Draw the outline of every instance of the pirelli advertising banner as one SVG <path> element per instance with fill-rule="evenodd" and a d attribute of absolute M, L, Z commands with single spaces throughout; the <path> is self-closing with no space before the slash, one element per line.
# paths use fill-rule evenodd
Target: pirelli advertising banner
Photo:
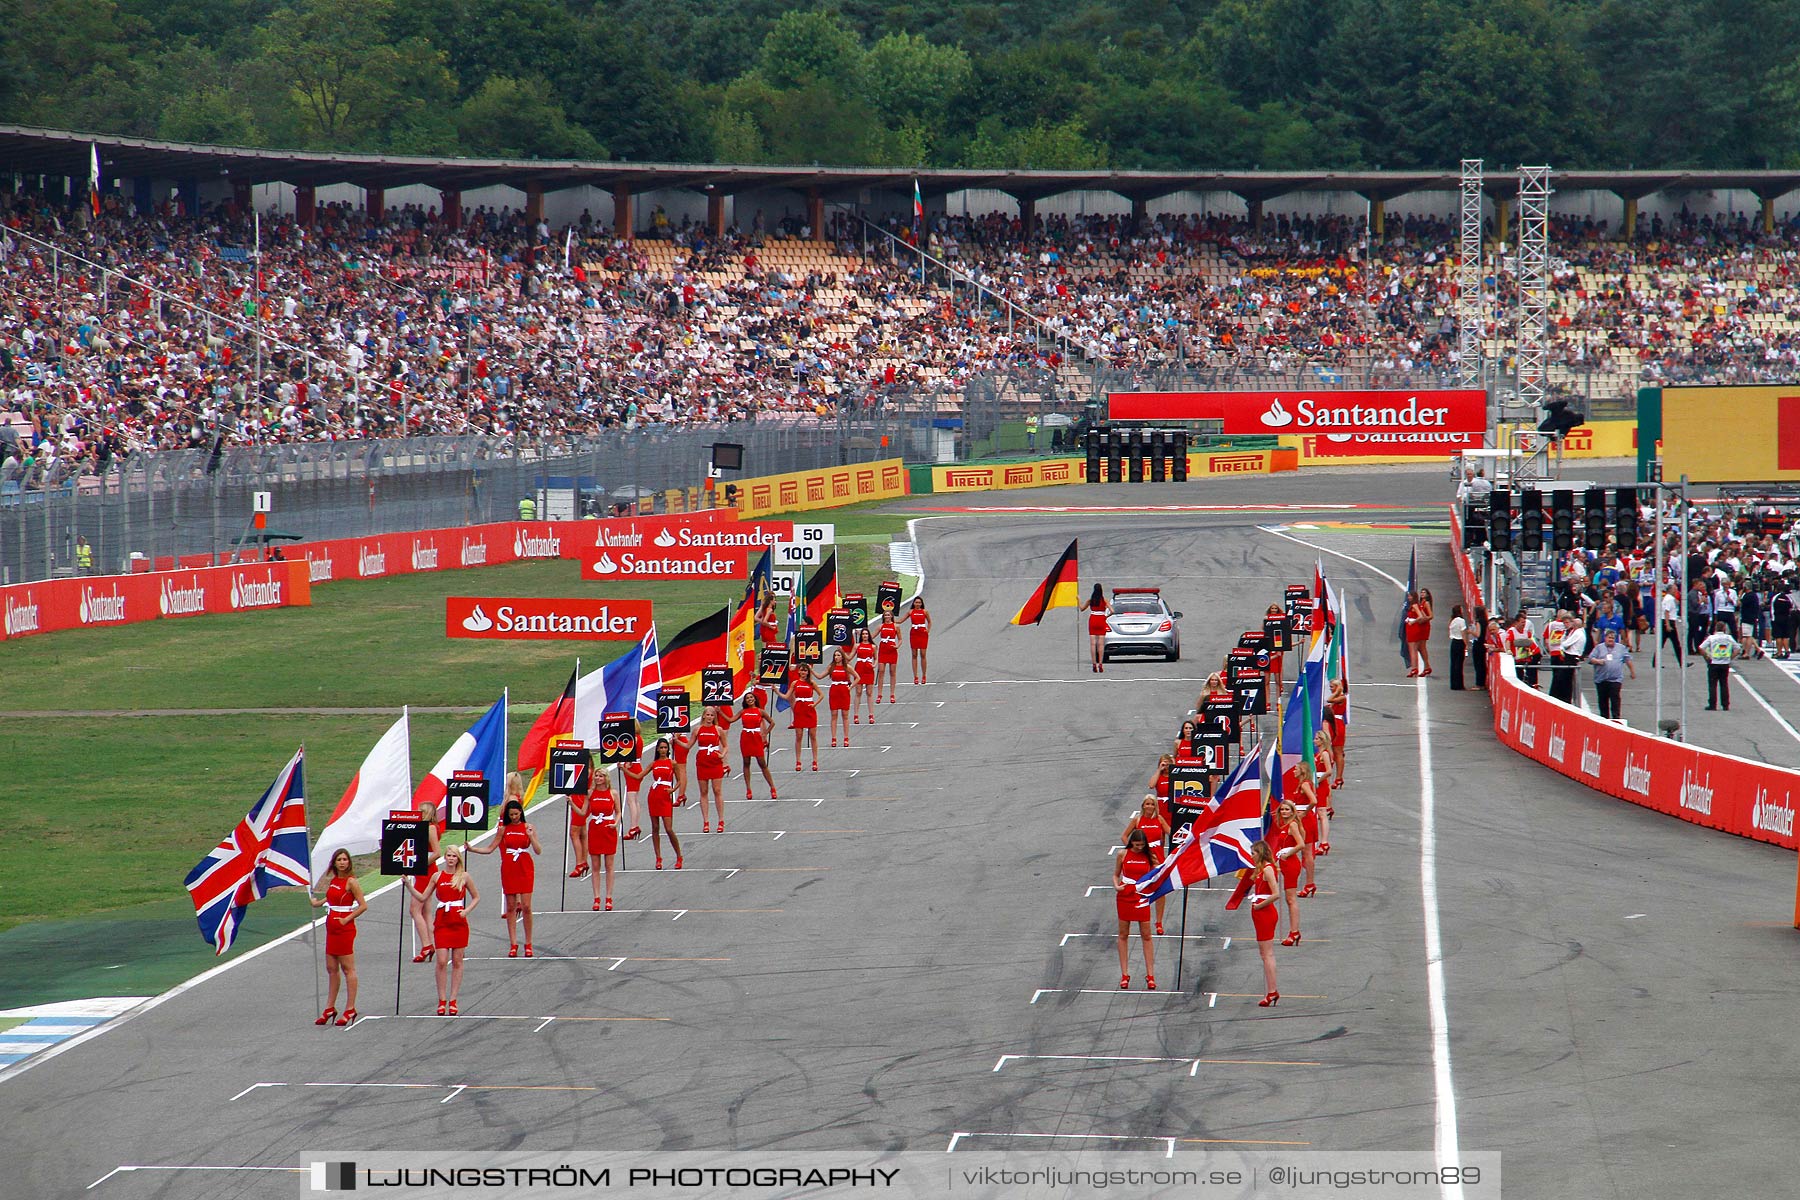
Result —
<path fill-rule="evenodd" d="M 1087 482 L 1085 458 L 1068 458 L 1011 464 L 933 467 L 933 493 L 947 493 L 1018 489 Z M 1278 459 L 1267 449 L 1241 452 L 1190 452 L 1188 456 L 1189 480 L 1241 474 L 1262 474 L 1292 469 L 1293 463 Z"/>
<path fill-rule="evenodd" d="M 1482 389 L 1443 389 L 1439 390 L 1351 390 L 1215 392 L 1133 392 L 1109 394 L 1109 418 L 1114 421 L 1171 422 L 1219 420 L 1226 435 L 1293 435 L 1319 438 L 1310 454 L 1332 457 L 1358 457 L 1368 455 L 1433 455 L 1480 447 L 1487 427 L 1487 397 Z"/>
<path fill-rule="evenodd" d="M 1666 387 L 1662 389 L 1662 447 L 1663 479 L 1673 480 L 1685 475 L 1694 483 L 1800 481 L 1800 384 L 1783 386 L 1714 386 Z"/>
<path fill-rule="evenodd" d="M 850 466 L 746 478 L 733 482 L 737 490 L 737 512 L 744 517 L 758 517 L 778 513 L 834 508 L 867 501 L 894 499 L 908 494 L 910 478 L 901 459 L 893 458 Z"/>

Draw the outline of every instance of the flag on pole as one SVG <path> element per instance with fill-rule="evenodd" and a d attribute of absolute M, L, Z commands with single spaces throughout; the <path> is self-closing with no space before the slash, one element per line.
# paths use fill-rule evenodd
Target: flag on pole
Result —
<path fill-rule="evenodd" d="M 806 618 L 807 624 L 825 628 L 825 614 L 838 606 L 837 551 L 833 550 L 806 582 Z"/>
<path fill-rule="evenodd" d="M 569 734 L 573 727 L 573 704 L 578 671 L 573 669 L 561 695 L 547 707 L 533 723 L 524 736 L 518 752 L 516 770 L 531 773 L 531 783 L 527 790 L 527 796 L 534 794 L 547 768 L 550 747 L 559 739 Z"/>
<path fill-rule="evenodd" d="M 233 943 L 247 906 L 275 887 L 308 885 L 308 842 L 303 779 L 303 751 L 297 751 L 235 829 L 189 872 L 184 881 L 194 905 L 200 933 L 215 948 L 215 955 L 223 955 Z"/>
<path fill-rule="evenodd" d="M 100 210 L 101 176 L 101 167 L 97 144 L 90 144 L 90 199 L 91 211 L 94 216 L 98 217 Z"/>
<path fill-rule="evenodd" d="M 760 605 L 763 598 L 772 587 L 773 574 L 771 549 L 766 547 L 750 573 L 746 584 L 745 595 L 754 605 Z"/>
<path fill-rule="evenodd" d="M 338 848 L 348 849 L 353 855 L 372 853 L 379 849 L 381 821 L 391 811 L 409 809 L 413 793 L 410 771 L 410 749 L 408 717 L 405 709 L 399 719 L 388 729 L 369 752 L 313 847 L 312 865 L 314 881 L 326 876 L 332 856 Z"/>
<path fill-rule="evenodd" d="M 737 605 L 727 628 L 725 664 L 733 671 L 734 692 L 741 697 L 751 686 L 756 674 L 757 658 L 755 650 L 755 609 L 750 599 L 746 598 Z M 835 604 L 835 576 L 832 585 Z"/>
<path fill-rule="evenodd" d="M 485 776 L 490 808 L 496 810 L 503 795 L 506 753 L 507 698 L 504 694 L 469 729 L 463 732 L 420 782 L 413 794 L 413 806 L 422 807 L 426 802 L 441 811 L 450 777 L 455 771 L 479 771 Z"/>
<path fill-rule="evenodd" d="M 1251 867 L 1251 846 L 1265 836 L 1261 774 L 1261 750 L 1247 755 L 1220 787 L 1219 793 L 1200 817 L 1178 835 L 1175 847 L 1161 865 L 1135 883 L 1136 891 L 1146 899 L 1153 900 L 1206 879 L 1224 876 Z"/>
<path fill-rule="evenodd" d="M 701 695 L 701 671 L 707 667 L 728 667 L 726 640 L 730 614 L 728 608 L 722 607 L 713 613 L 699 619 L 680 631 L 661 648 L 661 673 L 664 686 L 686 690 L 696 702 Z"/>
<path fill-rule="evenodd" d="M 915 221 L 922 226 L 925 215 L 919 181 L 915 176 L 914 185 L 913 210 Z"/>
<path fill-rule="evenodd" d="M 1078 538 L 1071 541 L 1045 579 L 1010 621 L 1015 625 L 1034 625 L 1039 623 L 1050 609 L 1064 607 L 1079 608 Z"/>
<path fill-rule="evenodd" d="M 1407 641 L 1407 618 L 1410 600 L 1417 594 L 1417 578 L 1416 574 L 1417 560 L 1415 540 L 1410 553 L 1406 592 L 1401 601 L 1396 624 L 1400 655 L 1403 663 L 1410 667 L 1411 661 Z"/>
<path fill-rule="evenodd" d="M 650 630 L 638 645 L 602 668 L 605 712 L 631 713 L 642 719 L 654 720 L 657 714 L 657 697 L 662 681 L 656 631 L 653 623 Z"/>

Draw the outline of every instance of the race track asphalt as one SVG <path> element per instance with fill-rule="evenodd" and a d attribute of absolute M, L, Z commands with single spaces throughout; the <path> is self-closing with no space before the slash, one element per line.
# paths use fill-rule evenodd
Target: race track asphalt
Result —
<path fill-rule="evenodd" d="M 1494 745 L 1484 696 L 1402 680 L 1390 632 L 1399 593 L 1370 567 L 1404 578 L 1409 537 L 1332 525 L 1441 519 L 1441 472 L 1322 473 L 1206 485 L 1075 488 L 914 500 L 934 626 L 931 686 L 908 685 L 852 749 L 825 750 L 817 776 L 774 758 L 781 801 L 729 804 L 730 834 L 705 836 L 682 808 L 688 867 L 656 874 L 634 844 L 616 892 L 621 911 L 591 914 L 582 880 L 560 914 L 555 854 L 539 871 L 537 960 L 507 960 L 492 858 L 474 860 L 483 892 L 459 1019 L 435 1019 L 429 967 L 403 967 L 402 1020 L 393 1015 L 396 906 L 389 892 L 361 924 L 364 1021 L 346 1031 L 313 1027 L 313 959 L 306 940 L 289 941 L 0 1082 L 5 1195 L 117 1199 L 292 1196 L 286 1173 L 169 1171 L 111 1174 L 120 1165 L 293 1165 L 324 1149 L 1019 1149 L 1019 1134 L 1083 1135 L 1074 1145 L 1429 1150 L 1439 1136 L 1421 885 L 1421 745 L 1429 745 L 1455 1135 L 1462 1149 L 1503 1151 L 1508 1196 L 1663 1197 L 1728 1187 L 1743 1195 L 1787 1194 L 1800 1166 L 1794 1138 L 1796 948 L 1793 856 L 1610 801 Z M 1305 942 L 1280 954 L 1282 1004 L 1259 1010 L 1262 980 L 1247 911 L 1224 912 L 1222 889 L 1189 896 L 1181 990 L 1174 990 L 1178 904 L 1157 947 L 1160 992 L 1145 992 L 1134 946 L 1132 991 L 1118 992 L 1108 852 L 1208 669 L 1284 583 L 1310 580 L 1317 552 L 1262 527 L 1360 559 L 1324 558 L 1355 613 L 1351 761 L 1316 899 L 1301 902 Z M 1005 623 L 1071 536 L 1080 537 L 1083 581 L 1161 585 L 1184 615 L 1183 662 L 1117 662 L 1101 677 L 1078 665 L 1072 613 L 1020 630 Z M 1443 599 L 1454 589 L 1441 537 L 1419 535 L 1420 577 Z M 1084 511 L 1146 505 L 1395 505 L 1366 510 Z M 545 807 L 534 818 L 553 841 L 561 812 Z"/>

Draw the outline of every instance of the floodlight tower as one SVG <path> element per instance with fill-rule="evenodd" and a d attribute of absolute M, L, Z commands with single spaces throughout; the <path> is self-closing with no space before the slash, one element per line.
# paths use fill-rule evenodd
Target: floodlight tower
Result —
<path fill-rule="evenodd" d="M 1459 381 L 1465 388 L 1481 387 L 1483 382 L 1482 355 L 1485 307 L 1482 289 L 1484 274 L 1484 247 L 1482 227 L 1484 160 L 1464 158 L 1461 162 L 1460 246 L 1456 279 L 1457 288 L 1455 305 Z"/>
<path fill-rule="evenodd" d="M 1548 354 L 1549 267 L 1548 232 L 1550 190 L 1550 166 L 1519 166 L 1517 282 L 1520 296 L 1516 315 L 1518 403 L 1541 412 L 1547 395 L 1546 372 Z"/>

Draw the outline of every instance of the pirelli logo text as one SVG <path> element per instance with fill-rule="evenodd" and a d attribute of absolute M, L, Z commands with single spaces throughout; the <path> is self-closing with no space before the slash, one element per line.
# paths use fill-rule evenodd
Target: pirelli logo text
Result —
<path fill-rule="evenodd" d="M 1208 460 L 1208 474 L 1259 473 L 1262 469 L 1263 455 L 1253 454 L 1212 455 Z"/>

